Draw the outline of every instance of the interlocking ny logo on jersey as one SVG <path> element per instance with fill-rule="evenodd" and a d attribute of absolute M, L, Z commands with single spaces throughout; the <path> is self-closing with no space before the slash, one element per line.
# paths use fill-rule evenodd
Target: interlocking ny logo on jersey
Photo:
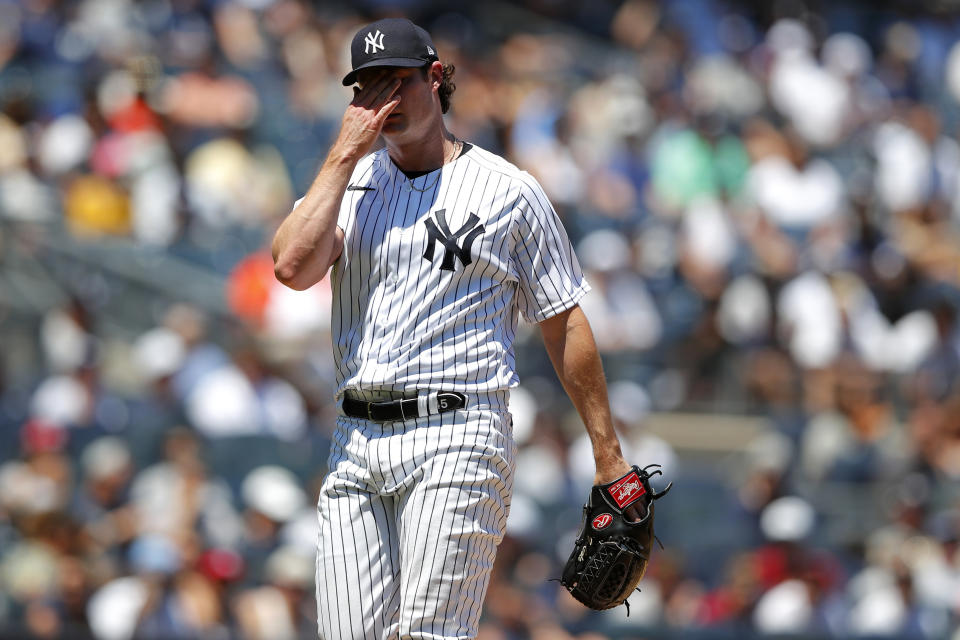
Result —
<path fill-rule="evenodd" d="M 478 225 L 479 217 L 471 213 L 464 225 L 452 234 L 447 222 L 445 209 L 440 209 L 435 214 L 435 219 L 428 219 L 424 222 L 428 232 L 428 244 L 422 258 L 432 262 L 437 241 L 441 243 L 445 249 L 444 256 L 440 266 L 440 270 L 455 271 L 455 259 L 459 259 L 463 266 L 469 265 L 472 261 L 470 253 L 473 242 L 484 232 L 484 226 Z M 458 245 L 458 240 L 465 234 L 462 246 Z"/>
<path fill-rule="evenodd" d="M 371 32 L 367 33 L 365 37 L 365 54 L 375 53 L 379 50 L 384 50 L 385 48 L 383 41 L 384 34 L 378 29 L 375 33 Z"/>

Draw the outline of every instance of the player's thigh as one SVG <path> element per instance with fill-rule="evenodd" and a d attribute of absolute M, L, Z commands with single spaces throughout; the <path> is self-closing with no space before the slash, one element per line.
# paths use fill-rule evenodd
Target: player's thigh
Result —
<path fill-rule="evenodd" d="M 469 412 L 466 421 L 445 420 L 444 424 L 427 429 L 452 429 L 452 439 L 441 438 L 435 453 L 423 467 L 423 474 L 401 501 L 399 518 L 401 529 L 401 592 L 400 637 L 472 637 L 476 634 L 483 601 L 497 548 L 504 535 L 512 487 L 514 447 L 510 433 L 509 413 Z"/>
<path fill-rule="evenodd" d="M 394 498 L 381 496 L 333 470 L 324 482 L 318 504 L 319 528 L 317 563 L 317 604 L 319 633 L 323 640 L 382 639 L 395 620 L 399 602 L 398 588 L 399 558 Z"/>

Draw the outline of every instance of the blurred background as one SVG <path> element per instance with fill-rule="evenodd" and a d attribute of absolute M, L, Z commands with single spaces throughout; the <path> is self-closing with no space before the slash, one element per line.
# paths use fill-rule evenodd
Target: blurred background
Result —
<path fill-rule="evenodd" d="M 315 637 L 313 569 L 316 491 L 324 475 L 333 415 L 328 285 L 297 294 L 275 283 L 268 248 L 274 229 L 309 185 L 336 131 L 351 93 L 340 85 L 353 32 L 367 20 L 402 12 L 431 30 L 442 58 L 455 64 L 458 86 L 447 125 L 459 136 L 505 156 L 539 178 L 564 221 L 594 289 L 584 303 L 603 353 L 614 412 L 629 461 L 660 464 L 675 486 L 656 514 L 662 545 L 629 609 L 589 613 L 554 582 L 570 549 L 593 470 L 584 432 L 554 376 L 536 331 L 527 326 L 517 346 L 523 384 L 511 397 L 520 451 L 513 508 L 486 602 L 482 640 L 645 638 L 859 638 L 960 639 L 960 150 L 960 3 L 949 1 L 500 0 L 470 3 L 436 0 L 321 2 L 293 0 L 0 0 L 0 638 L 294 639 Z"/>

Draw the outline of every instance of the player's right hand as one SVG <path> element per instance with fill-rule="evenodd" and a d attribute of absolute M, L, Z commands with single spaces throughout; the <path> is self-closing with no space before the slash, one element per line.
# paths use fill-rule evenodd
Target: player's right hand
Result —
<path fill-rule="evenodd" d="M 339 136 L 335 145 L 340 147 L 344 152 L 355 157 L 361 157 L 367 153 L 379 135 L 386 119 L 400 102 L 400 96 L 397 92 L 402 82 L 388 71 L 384 70 L 367 81 L 360 87 L 354 87 L 354 97 L 344 115 Z"/>

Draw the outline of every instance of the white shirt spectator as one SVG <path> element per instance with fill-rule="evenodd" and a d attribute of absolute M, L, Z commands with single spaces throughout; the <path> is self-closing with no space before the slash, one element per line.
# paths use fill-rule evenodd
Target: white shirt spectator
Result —
<path fill-rule="evenodd" d="M 623 234 L 610 230 L 599 230 L 589 234 L 578 244 L 578 252 L 589 281 L 595 288 L 581 300 L 581 306 L 590 321 L 600 352 L 611 352 L 623 350 L 645 350 L 656 344 L 662 334 L 662 321 L 652 298 L 648 292 L 643 279 L 630 269 L 631 253 L 629 244 Z"/>
<path fill-rule="evenodd" d="M 874 138 L 874 150 L 877 161 L 875 180 L 876 193 L 885 207 L 892 211 L 899 211 L 917 206 L 925 202 L 931 191 L 931 167 L 932 159 L 929 147 L 917 132 L 900 123 L 888 121 L 879 127 Z"/>
<path fill-rule="evenodd" d="M 808 587 L 800 580 L 792 579 L 780 583 L 762 595 L 757 603 L 753 616 L 755 626 L 762 634 L 801 634 L 809 628 L 813 615 L 813 610 Z"/>
<path fill-rule="evenodd" d="M 711 199 L 702 199 L 691 203 L 685 211 L 682 220 L 682 235 L 686 252 L 700 265 L 714 269 L 724 270 L 734 257 L 737 247 L 737 241 L 734 228 L 730 221 L 728 213 L 718 201 Z"/>
<path fill-rule="evenodd" d="M 717 319 L 719 332 L 728 341 L 734 344 L 739 344 L 760 338 L 767 334 L 771 322 L 772 308 L 770 297 L 762 281 L 753 274 L 746 274 L 737 277 L 728 285 L 721 296 Z"/>
<path fill-rule="evenodd" d="M 832 219 L 841 213 L 844 203 L 844 186 L 839 174 L 827 161 L 815 159 L 799 170 L 783 156 L 769 156 L 755 164 L 748 174 L 747 181 L 748 192 L 754 201 L 763 211 L 771 222 L 778 226 L 803 227 L 812 227 Z"/>
<path fill-rule="evenodd" d="M 778 300 L 778 309 L 780 321 L 779 332 L 787 337 L 789 349 L 794 359 L 804 368 L 821 368 L 830 365 L 840 352 L 842 345 L 842 320 L 835 297 L 827 280 L 819 273 L 807 272 L 794 279 L 783 288 Z"/>
<path fill-rule="evenodd" d="M 307 422 L 305 404 L 301 396 L 289 383 L 277 378 L 268 378 L 261 381 L 255 387 L 238 367 L 227 365 L 202 377 L 186 401 L 186 412 L 192 424 L 205 435 L 213 437 L 270 433 L 283 440 L 294 441 L 304 434 Z"/>
<path fill-rule="evenodd" d="M 817 64 L 816 60 L 807 51 L 791 50 L 777 55 L 771 70 L 769 84 L 769 92 L 774 106 L 789 119 L 800 135 L 808 142 L 820 146 L 828 146 L 837 142 L 842 136 L 851 108 L 850 91 L 848 85 L 841 79 Z"/>

